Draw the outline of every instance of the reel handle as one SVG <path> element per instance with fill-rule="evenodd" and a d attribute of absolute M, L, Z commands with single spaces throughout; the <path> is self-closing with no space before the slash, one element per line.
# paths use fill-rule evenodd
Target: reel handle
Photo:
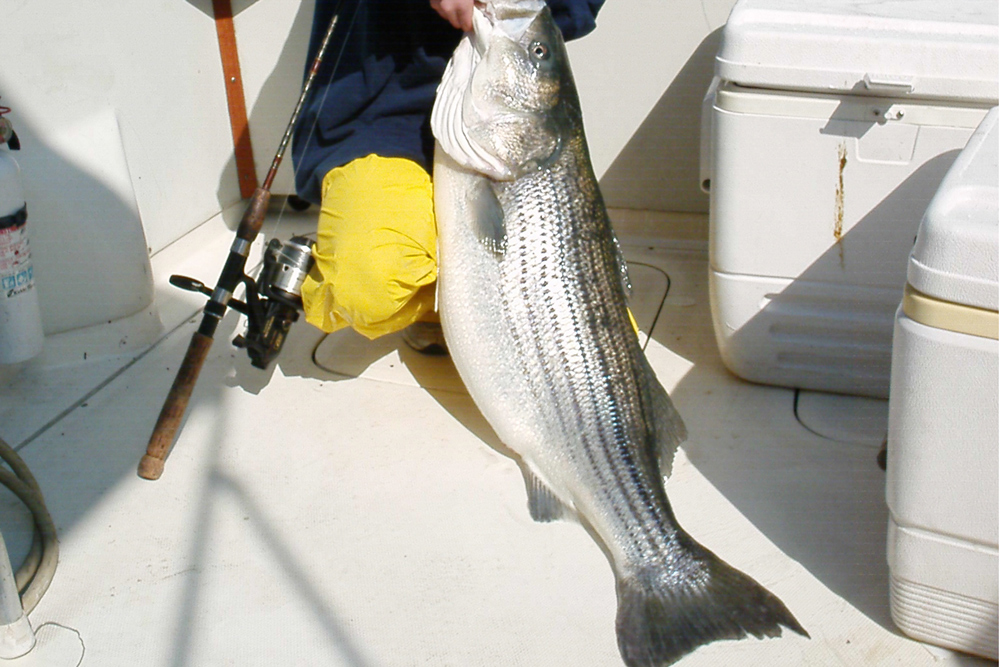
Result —
<path fill-rule="evenodd" d="M 169 283 L 173 286 L 188 291 L 197 292 L 209 297 L 212 297 L 212 290 L 202 282 L 194 278 L 176 274 L 170 276 Z"/>

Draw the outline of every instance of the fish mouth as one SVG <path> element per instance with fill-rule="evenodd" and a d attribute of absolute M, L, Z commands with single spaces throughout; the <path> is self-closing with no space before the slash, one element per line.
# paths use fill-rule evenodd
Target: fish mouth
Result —
<path fill-rule="evenodd" d="M 473 10 L 473 30 L 469 36 L 472 45 L 477 54 L 481 57 L 485 54 L 486 49 L 494 28 L 494 19 L 492 18 L 490 8 L 485 3 L 475 2 Z"/>
<path fill-rule="evenodd" d="M 471 35 L 472 45 L 480 56 L 484 55 L 491 40 L 499 34 L 515 42 L 519 41 L 532 22 L 546 6 L 544 0 L 489 0 L 485 2 L 476 0 L 473 7 L 473 31 Z"/>
<path fill-rule="evenodd" d="M 489 139 L 491 126 L 501 122 L 515 126 L 520 115 L 517 111 L 496 109 L 498 100 L 478 100 L 473 90 L 481 64 L 492 58 L 490 51 L 505 51 L 524 37 L 525 32 L 546 6 L 544 0 L 478 0 L 473 7 L 473 30 L 467 33 L 456 49 L 443 76 L 431 115 L 432 130 L 443 151 L 462 167 L 499 181 L 513 181 L 524 169 L 523 165 L 508 164 L 496 151 L 497 147 Z M 532 165 L 541 164 L 536 160 Z"/>

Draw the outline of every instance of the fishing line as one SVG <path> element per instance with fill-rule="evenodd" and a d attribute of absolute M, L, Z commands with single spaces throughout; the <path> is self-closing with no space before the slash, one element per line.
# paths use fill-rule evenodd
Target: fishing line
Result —
<path fill-rule="evenodd" d="M 347 45 L 348 40 L 361 8 L 366 0 L 358 0 L 356 3 L 340 43 L 340 48 L 335 59 L 323 90 L 323 95 L 319 102 L 317 109 L 322 109 L 325 105 L 332 86 L 331 85 L 338 69 Z M 287 195 L 283 200 L 276 219 L 271 227 L 270 239 L 274 237 L 283 218 L 288 202 Z M 310 357 L 313 365 L 327 371 L 316 359 L 316 355 L 320 347 L 330 334 L 326 333 L 313 348 Z M 316 112 L 305 139 L 306 145 L 311 141 L 315 133 L 319 119 L 319 113 Z M 338 17 L 345 0 L 340 0 L 334 10 L 333 15 Z M 304 235 L 310 237 L 316 237 L 317 231 Z M 263 258 L 253 269 L 258 269 L 263 262 Z"/>
<path fill-rule="evenodd" d="M 365 0 L 359 0 L 356 4 L 346 27 L 343 32 L 339 50 L 325 82 L 323 94 L 318 107 L 320 110 L 325 105 L 334 79 L 347 46 L 347 42 L 352 30 L 361 6 Z M 268 232 L 261 236 L 262 240 L 276 237 L 285 212 L 288 205 L 288 195 L 282 198 L 278 214 L 271 224 Z M 319 113 L 315 113 L 306 138 L 306 144 L 311 141 L 315 133 L 319 119 Z M 346 0 L 340 0 L 331 13 L 330 21 L 339 23 L 340 11 Z M 258 275 L 263 263 L 263 253 L 259 260 L 245 272 L 249 275 Z M 315 239 L 316 231 L 301 235 Z M 315 96 L 315 90 L 310 90 L 307 99 Z M 338 32 L 339 26 L 333 25 L 334 34 Z M 239 287 L 242 291 L 246 286 L 240 283 Z M 293 164 L 293 188 L 294 186 L 294 162 Z M 318 48 L 323 48 L 322 42 Z M 307 63 L 310 62 L 307 53 Z M 334 35 L 330 35 L 331 40 Z M 303 102 L 302 107 L 306 107 Z"/>
<path fill-rule="evenodd" d="M 348 40 L 361 7 L 365 0 L 358 0 L 351 15 L 340 41 L 340 48 L 334 61 L 327 79 L 323 88 L 323 95 L 316 109 L 322 109 L 325 105 L 334 79 L 347 46 Z M 284 196 L 277 217 L 271 226 L 270 233 L 265 236 L 273 239 L 283 218 L 288 202 L 288 197 Z M 315 113 L 305 140 L 307 144 L 311 141 L 315 133 L 319 119 L 319 113 Z M 340 16 L 342 6 L 349 0 L 339 0 L 331 15 L 331 21 Z M 315 97 L 315 92 L 310 90 L 310 97 Z M 258 268 L 263 260 L 253 267 Z M 336 26 L 333 31 L 337 32 Z M 294 163 L 292 167 L 294 173 Z"/>

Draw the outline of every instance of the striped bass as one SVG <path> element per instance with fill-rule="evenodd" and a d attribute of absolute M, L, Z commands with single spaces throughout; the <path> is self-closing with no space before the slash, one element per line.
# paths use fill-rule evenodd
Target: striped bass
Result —
<path fill-rule="evenodd" d="M 458 45 L 438 92 L 431 123 L 437 143 L 434 171 L 435 203 L 439 236 L 439 306 L 448 349 L 470 395 L 505 445 L 518 454 L 527 479 L 530 515 L 541 522 L 571 516 L 590 526 L 602 542 L 615 573 L 618 601 L 616 628 L 621 656 L 628 667 L 669 665 L 701 644 L 724 638 L 779 636 L 782 626 L 806 634 L 782 602 L 749 577 L 729 566 L 685 532 L 675 519 L 662 482 L 677 446 L 686 436 L 684 424 L 644 356 L 628 313 L 624 264 L 590 162 L 579 103 L 562 36 L 542 0 L 494 0 L 474 9 L 474 29 Z"/>

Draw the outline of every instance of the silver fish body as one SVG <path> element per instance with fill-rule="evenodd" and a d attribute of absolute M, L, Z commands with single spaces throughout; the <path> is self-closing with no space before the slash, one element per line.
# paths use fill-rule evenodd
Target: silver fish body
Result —
<path fill-rule="evenodd" d="M 622 259 L 587 153 L 579 104 L 562 39 L 547 9 L 537 0 L 504 0 L 477 11 L 476 34 L 462 41 L 440 91 L 432 123 L 439 142 L 434 169 L 435 203 L 439 235 L 439 307 L 450 354 L 473 399 L 505 445 L 519 455 L 528 480 L 530 513 L 540 521 L 571 515 L 588 524 L 600 539 L 615 571 L 619 602 L 617 628 L 620 651 L 627 665 L 666 665 L 713 639 L 779 635 L 781 624 L 805 634 L 782 602 L 693 540 L 675 521 L 663 485 L 664 465 L 685 435 L 684 424 L 645 358 L 629 318 Z"/>

